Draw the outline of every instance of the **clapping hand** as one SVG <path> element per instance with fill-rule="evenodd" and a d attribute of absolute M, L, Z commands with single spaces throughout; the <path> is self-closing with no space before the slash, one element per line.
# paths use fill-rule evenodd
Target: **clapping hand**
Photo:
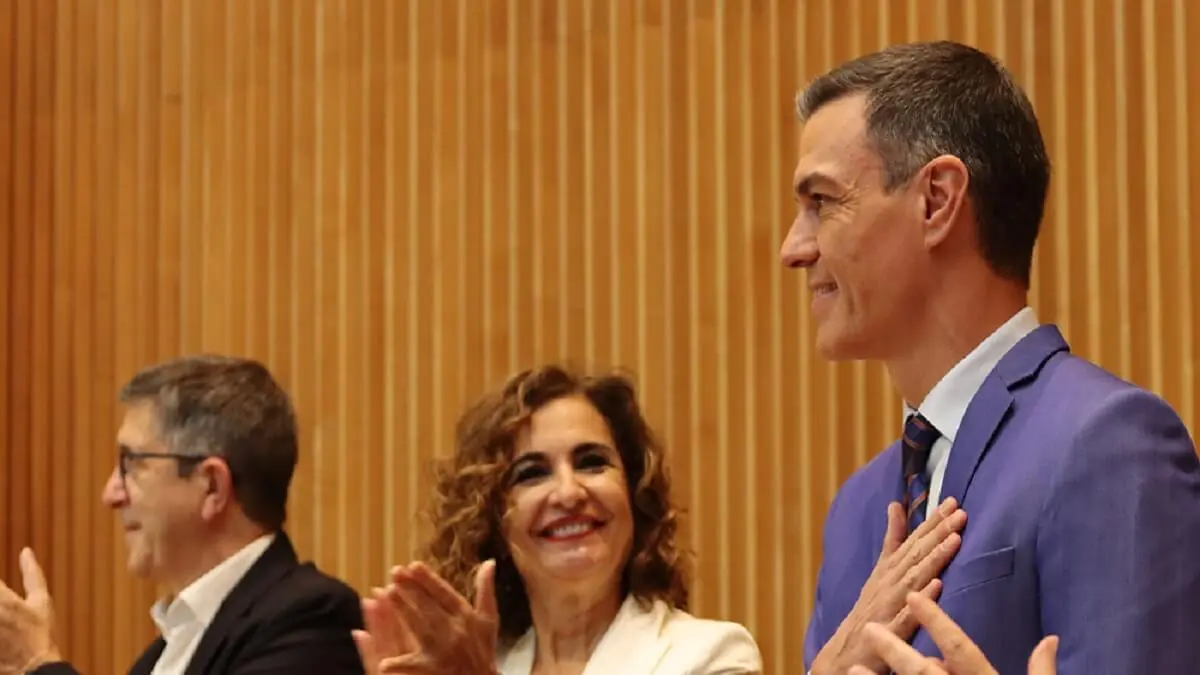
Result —
<path fill-rule="evenodd" d="M 0 675 L 17 675 L 32 670 L 41 665 L 61 660 L 58 650 L 53 641 L 54 612 L 45 577 L 32 551 L 27 548 L 22 550 L 19 560 L 26 596 L 22 597 L 0 580 Z"/>
<path fill-rule="evenodd" d="M 877 564 L 865 584 L 856 603 L 830 640 L 815 657 L 811 670 L 812 675 L 845 673 L 851 665 L 858 664 L 876 673 L 887 673 L 886 664 L 864 642 L 862 632 L 867 624 L 882 623 L 891 634 L 907 639 L 916 632 L 917 623 L 905 605 L 906 594 L 915 591 L 933 599 L 940 593 L 941 583 L 937 577 L 957 552 L 961 541 L 960 532 L 966 524 L 966 513 L 958 508 L 957 501 L 949 497 L 910 535 L 906 537 L 907 523 L 903 508 L 897 502 L 888 506 L 888 527 Z"/>
<path fill-rule="evenodd" d="M 922 655 L 882 625 L 870 624 L 863 628 L 863 638 L 876 655 L 892 668 L 895 675 L 998 675 L 996 671 L 979 648 L 949 616 L 931 600 L 914 592 L 907 597 L 907 605 L 913 616 L 926 630 L 942 652 L 943 660 Z M 1029 660 L 1028 675 L 1055 675 L 1058 638 L 1049 635 L 1036 646 Z M 873 670 L 862 666 L 856 666 L 849 671 L 849 675 L 873 675 Z"/>
<path fill-rule="evenodd" d="M 375 589 L 363 602 L 365 630 L 355 632 L 354 637 L 368 675 L 396 674 L 411 675 L 490 675 L 494 673 L 498 622 L 494 585 L 495 564 L 489 560 L 478 569 L 475 581 L 475 603 L 470 603 L 447 582 L 421 563 L 395 568 L 391 585 L 385 589 Z"/>

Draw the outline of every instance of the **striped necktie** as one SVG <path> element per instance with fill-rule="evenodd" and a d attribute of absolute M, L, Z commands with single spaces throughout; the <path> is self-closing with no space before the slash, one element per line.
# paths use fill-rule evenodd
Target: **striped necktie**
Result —
<path fill-rule="evenodd" d="M 910 534 L 924 521 L 929 487 L 929 477 L 926 470 L 930 452 L 940 433 L 929 421 L 919 414 L 913 414 L 906 422 L 902 447 L 905 492 L 904 501 Z"/>

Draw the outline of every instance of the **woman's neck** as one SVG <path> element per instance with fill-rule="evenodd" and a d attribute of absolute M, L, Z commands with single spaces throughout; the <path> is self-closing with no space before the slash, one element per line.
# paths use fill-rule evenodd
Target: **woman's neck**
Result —
<path fill-rule="evenodd" d="M 618 613 L 623 599 L 618 588 L 605 588 L 590 592 L 573 592 L 537 597 L 530 593 L 531 616 L 536 635 L 535 670 L 545 672 L 556 672 L 563 666 L 578 665 L 581 670 L 590 657 L 595 647 Z"/>

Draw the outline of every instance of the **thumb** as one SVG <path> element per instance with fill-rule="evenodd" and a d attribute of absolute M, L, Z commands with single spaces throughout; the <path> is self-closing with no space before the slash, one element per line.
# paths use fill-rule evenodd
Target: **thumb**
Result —
<path fill-rule="evenodd" d="M 475 582 L 475 597 L 474 602 L 476 611 L 491 620 L 498 620 L 498 613 L 495 592 L 495 570 L 496 564 L 494 560 L 488 560 L 483 563 L 476 573 Z"/>
<path fill-rule="evenodd" d="M 19 561 L 27 603 L 47 615 L 50 609 L 50 597 L 47 583 L 44 573 L 39 565 L 33 552 L 30 548 L 26 547 L 20 552 Z"/>
<path fill-rule="evenodd" d="M 1059 639 L 1057 636 L 1047 636 L 1039 643 L 1030 656 L 1028 667 L 1028 675 L 1056 675 L 1056 657 Z"/>
<path fill-rule="evenodd" d="M 353 630 L 352 635 L 366 674 L 367 675 L 374 675 L 379 673 L 379 665 L 380 659 L 374 637 L 368 632 L 364 630 Z"/>

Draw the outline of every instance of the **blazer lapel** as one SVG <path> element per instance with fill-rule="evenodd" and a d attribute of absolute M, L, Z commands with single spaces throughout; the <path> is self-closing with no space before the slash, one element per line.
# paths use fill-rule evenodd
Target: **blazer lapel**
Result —
<path fill-rule="evenodd" d="M 949 456 L 941 493 L 941 499 L 953 496 L 962 505 L 975 472 L 1013 406 L 1013 391 L 1037 376 L 1044 364 L 1055 354 L 1070 349 L 1056 326 L 1046 324 L 1036 329 L 1009 351 L 989 375 L 969 405 Z"/>
<path fill-rule="evenodd" d="M 186 675 L 201 675 L 212 672 L 212 661 L 220 654 L 220 649 L 235 627 L 238 619 L 246 614 L 260 595 L 298 565 L 298 560 L 292 544 L 284 532 L 279 530 L 271 544 L 228 595 L 205 632 L 186 670 Z"/>
<path fill-rule="evenodd" d="M 536 640 L 534 631 L 531 627 L 527 632 L 500 657 L 497 669 L 500 675 L 530 675 L 532 670 L 536 646 Z"/>
<path fill-rule="evenodd" d="M 647 675 L 653 672 L 670 645 L 661 632 L 670 611 L 664 603 L 655 602 L 650 611 L 641 610 L 633 596 L 628 596 L 610 626 L 598 643 L 582 675 L 609 675 L 614 672 L 632 675 Z M 501 675 L 527 675 L 531 673 L 536 653 L 536 636 L 531 628 L 500 660 L 498 670 Z"/>
<path fill-rule="evenodd" d="M 129 675 L 150 675 L 155 665 L 165 649 L 166 644 L 163 638 L 159 637 L 148 647 L 133 665 L 128 672 Z"/>
<path fill-rule="evenodd" d="M 631 594 L 626 597 L 621 609 L 593 652 L 583 675 L 605 675 L 618 672 L 633 675 L 645 675 L 653 672 L 671 645 L 662 632 L 669 615 L 669 609 L 666 603 L 655 601 L 649 611 L 643 610 Z"/>

